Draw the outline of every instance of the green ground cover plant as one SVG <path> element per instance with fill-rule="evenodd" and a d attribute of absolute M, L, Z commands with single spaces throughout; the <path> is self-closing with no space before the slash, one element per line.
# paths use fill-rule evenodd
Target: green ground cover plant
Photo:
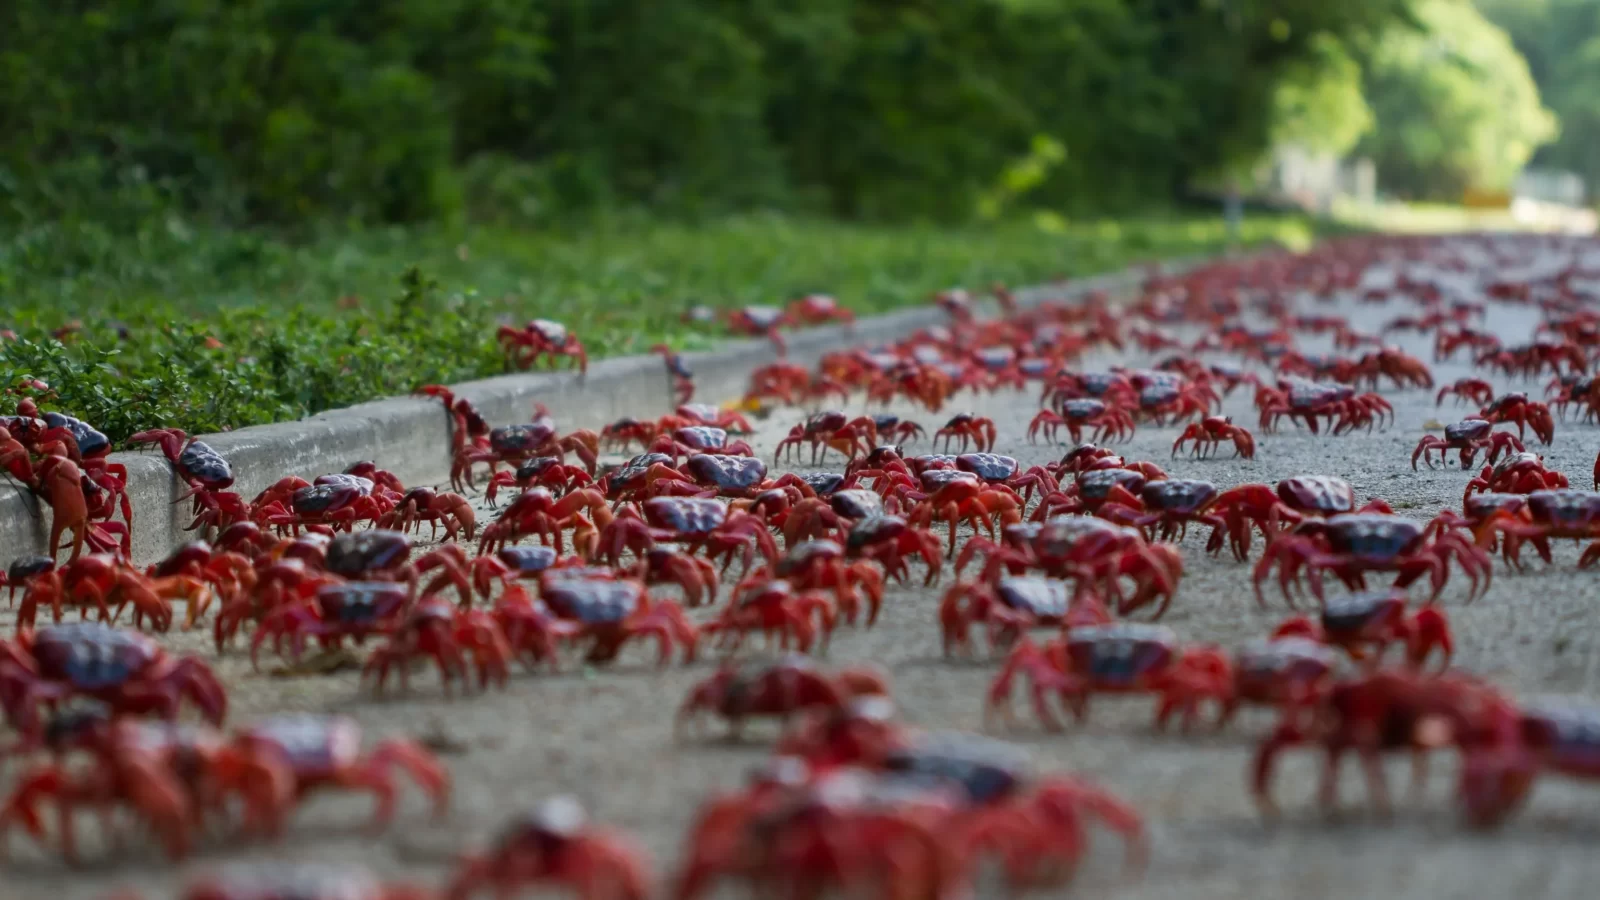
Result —
<path fill-rule="evenodd" d="M 1134 262 L 1221 251 L 1227 239 L 1220 217 L 1204 216 L 1070 223 L 1054 218 L 966 227 L 872 226 L 768 216 L 728 218 L 699 225 L 612 221 L 565 234 L 516 229 L 379 228 L 292 242 L 255 231 L 193 228 L 176 219 L 123 234 L 102 225 L 64 223 L 13 234 L 0 243 L 0 326 L 15 335 L 0 340 L 0 385 L 41 378 L 59 393 L 47 406 L 82 417 L 119 441 L 143 427 L 172 427 L 203 433 L 291 419 L 436 383 L 452 383 L 506 371 L 494 334 L 497 324 L 544 317 L 561 321 L 580 335 L 592 357 L 641 352 L 659 340 L 681 349 L 706 349 L 722 337 L 722 328 L 684 324 L 680 316 L 689 305 L 779 304 L 808 291 L 828 292 L 864 315 L 925 301 L 932 291 L 955 285 L 1021 284 L 1111 270 Z M 1247 217 L 1241 237 L 1247 243 L 1306 243 L 1313 227 L 1298 217 Z"/>

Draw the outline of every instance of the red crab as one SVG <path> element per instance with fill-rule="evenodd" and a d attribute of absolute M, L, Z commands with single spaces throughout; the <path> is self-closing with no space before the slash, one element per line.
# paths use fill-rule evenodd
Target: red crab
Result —
<path fill-rule="evenodd" d="M 544 487 L 559 495 L 587 487 L 593 483 L 589 473 L 580 467 L 565 465 L 560 456 L 540 456 L 528 460 L 519 465 L 514 472 L 498 472 L 492 475 L 486 489 L 485 497 L 492 507 L 500 487 L 516 487 L 523 491 L 535 487 Z"/>
<path fill-rule="evenodd" d="M 1058 413 L 1048 409 L 1041 411 L 1029 422 L 1028 437 L 1031 442 L 1040 432 L 1048 440 L 1054 440 L 1057 429 L 1066 428 L 1073 443 L 1081 442 L 1084 429 L 1092 429 L 1090 440 L 1097 443 L 1109 440 L 1130 440 L 1135 428 L 1132 416 L 1125 410 L 1092 398 L 1061 400 Z"/>
<path fill-rule="evenodd" d="M 1283 711 L 1286 719 L 1292 719 L 1315 704 L 1327 692 L 1339 670 L 1339 661 L 1335 650 L 1321 642 L 1295 636 L 1249 641 L 1233 655 L 1233 686 L 1218 719 L 1218 727 L 1226 726 L 1241 704 L 1273 706 Z"/>
<path fill-rule="evenodd" d="M 1365 425 L 1369 430 L 1385 418 L 1392 418 L 1392 405 L 1375 393 L 1359 394 L 1349 385 L 1294 380 L 1286 383 L 1280 380 L 1280 389 L 1264 388 L 1258 392 L 1258 405 L 1261 411 L 1260 428 L 1272 434 L 1280 417 L 1287 417 L 1294 421 L 1302 421 L 1313 434 L 1319 433 L 1319 419 L 1325 419 L 1333 435 L 1343 434 Z"/>
<path fill-rule="evenodd" d="M 1323 601 L 1322 572 L 1331 570 L 1350 590 L 1365 590 L 1365 572 L 1390 571 L 1398 573 L 1394 586 L 1403 589 L 1426 574 L 1431 578 L 1431 597 L 1436 598 L 1447 581 L 1449 561 L 1454 560 L 1471 581 L 1470 599 L 1487 587 L 1493 570 L 1487 553 L 1456 532 L 1432 533 L 1422 524 L 1406 518 L 1378 513 L 1355 513 L 1302 521 L 1292 530 L 1271 539 L 1252 575 L 1259 603 L 1265 604 L 1260 588 L 1274 566 L 1279 566 L 1279 583 L 1286 599 L 1293 603 L 1292 585 L 1298 585 L 1302 569 L 1310 578 L 1312 595 Z"/>
<path fill-rule="evenodd" d="M 1189 523 L 1197 523 L 1213 528 L 1206 547 L 1210 553 L 1222 549 L 1230 524 L 1215 510 L 1222 494 L 1215 484 L 1207 481 L 1178 479 L 1168 479 L 1143 484 L 1137 497 L 1130 498 L 1120 491 L 1106 499 L 1096 513 L 1102 517 L 1144 531 L 1147 537 L 1155 535 L 1162 541 L 1182 541 Z"/>
<path fill-rule="evenodd" d="M 1108 468 L 1085 470 L 1075 478 L 1074 483 L 1063 490 L 1044 495 L 1031 517 L 1032 521 L 1039 522 L 1056 516 L 1098 512 L 1107 501 L 1116 498 L 1127 505 L 1138 506 L 1138 492 L 1142 490 L 1147 481 L 1146 474 L 1132 469 Z"/>
<path fill-rule="evenodd" d="M 965 451 L 970 441 L 977 452 L 991 452 L 997 438 L 995 424 L 991 419 L 968 413 L 959 413 L 946 422 L 934 435 L 935 445 L 943 437 L 947 451 L 953 441 L 959 440 L 961 449 Z"/>
<path fill-rule="evenodd" d="M 466 900 L 488 889 L 503 897 L 514 896 L 532 887 L 564 887 L 581 900 L 645 900 L 651 895 L 649 863 L 641 849 L 623 835 L 591 826 L 581 805 L 571 797 L 557 797 L 545 801 L 505 826 L 491 848 L 485 853 L 468 856 L 441 896 L 446 900 Z"/>
<path fill-rule="evenodd" d="M 176 719 L 181 701 L 188 700 L 211 722 L 219 725 L 226 714 L 227 698 L 223 686 L 207 666 L 194 657 L 172 658 L 153 640 L 141 634 L 96 623 L 85 622 L 67 625 L 54 625 L 19 634 L 13 642 L 0 641 L 0 708 L 27 744 L 42 737 L 38 707 L 53 706 L 73 697 L 87 697 L 106 703 L 114 712 L 136 714 L 152 713 L 165 719 Z"/>
<path fill-rule="evenodd" d="M 847 554 L 852 558 L 867 558 L 879 562 L 889 577 L 903 583 L 908 574 L 905 558 L 914 556 L 920 557 L 927 567 L 924 585 L 933 585 L 941 573 L 942 563 L 938 540 L 931 531 L 909 525 L 905 519 L 898 516 L 880 514 L 863 518 L 855 522 L 849 532 L 846 543 Z"/>
<path fill-rule="evenodd" d="M 1465 488 L 1463 502 L 1475 492 L 1506 493 L 1532 493 L 1533 491 L 1569 487 L 1569 482 L 1564 474 L 1546 469 L 1542 456 L 1529 452 L 1509 454 L 1499 462 L 1485 467 L 1478 476 L 1469 481 Z"/>
<path fill-rule="evenodd" d="M 784 323 L 791 326 L 809 326 L 820 325 L 835 321 L 843 323 L 847 326 L 853 325 L 855 318 L 853 312 L 843 306 L 833 296 L 822 294 L 807 294 L 793 301 L 786 307 L 784 314 Z"/>
<path fill-rule="evenodd" d="M 1068 628 L 1111 623 L 1110 615 L 1099 598 L 1080 584 L 1076 589 L 1068 582 L 1039 576 L 1002 576 L 991 581 L 959 582 L 946 592 L 941 603 L 940 618 L 944 655 L 949 658 L 956 649 L 971 653 L 970 629 L 975 624 L 985 624 L 991 649 L 1007 649 L 1031 629 L 1039 627 Z"/>
<path fill-rule="evenodd" d="M 780 357 L 786 356 L 787 346 L 780 329 L 787 323 L 784 311 L 776 307 L 762 306 L 745 306 L 726 312 L 725 323 L 729 330 L 735 334 L 751 337 L 764 337 L 771 341 Z"/>
<path fill-rule="evenodd" d="M 1015 492 L 1020 492 L 1025 501 L 1030 500 L 1036 487 L 1042 493 L 1058 491 L 1059 485 L 1053 474 L 1043 467 L 1035 466 L 1023 472 L 1016 458 L 990 453 L 973 453 L 958 456 L 955 461 L 956 468 L 960 471 L 973 473 L 982 481 L 992 486 L 1003 487 Z"/>
<path fill-rule="evenodd" d="M 536 487 L 525 491 L 503 510 L 495 521 L 484 529 L 479 546 L 479 554 L 499 549 L 529 534 L 537 536 L 543 544 L 553 542 L 558 553 L 563 551 L 563 533 L 565 529 L 605 528 L 610 524 L 611 514 L 604 495 L 593 489 L 577 490 L 558 499 L 546 488 Z M 592 523 L 581 515 L 585 510 L 594 518 Z M 580 543 L 575 533 L 574 544 Z"/>
<path fill-rule="evenodd" d="M 547 358 L 551 368 L 555 368 L 558 358 L 565 356 L 575 359 L 580 375 L 587 372 L 587 355 L 582 343 L 562 323 L 536 318 L 520 329 L 507 325 L 501 326 L 497 332 L 497 339 L 501 345 L 508 365 L 523 370 L 536 366 L 541 358 Z"/>
<path fill-rule="evenodd" d="M 1539 555 L 1547 564 L 1552 561 L 1550 539 L 1595 540 L 1586 548 L 1579 558 L 1579 568 L 1587 568 L 1600 560 L 1600 493 L 1574 490 L 1536 490 L 1528 493 L 1520 506 L 1498 504 L 1494 512 L 1482 519 L 1481 526 L 1485 541 L 1504 535 L 1504 558 L 1515 568 L 1521 569 L 1520 549 L 1523 542 L 1531 543 Z"/>
<path fill-rule="evenodd" d="M 925 430 L 916 422 L 902 419 L 894 414 L 885 413 L 872 416 L 879 439 L 901 445 L 926 436 Z"/>
<path fill-rule="evenodd" d="M 1478 414 L 1478 418 L 1494 423 L 1506 422 L 1517 424 L 1519 438 L 1525 438 L 1525 426 L 1532 429 L 1539 440 L 1547 446 L 1553 442 L 1554 420 L 1546 404 L 1528 400 L 1526 393 L 1512 392 L 1503 395 L 1482 408 Z"/>
<path fill-rule="evenodd" d="M 445 529 L 445 541 L 453 541 L 458 533 L 469 543 L 477 538 L 476 513 L 468 500 L 460 495 L 449 492 L 437 492 L 430 488 L 414 488 L 403 495 L 395 507 L 377 522 L 378 528 L 390 528 L 407 533 L 427 522 L 430 526 L 430 539 L 438 539 L 438 528 L 442 523 Z"/>
<path fill-rule="evenodd" d="M 993 535 L 995 517 L 1004 525 L 1020 521 L 1021 499 L 1004 486 L 988 486 L 974 474 L 955 470 L 931 470 L 921 474 L 923 491 L 907 493 L 908 498 L 918 501 L 907 516 L 907 523 L 914 528 L 927 528 L 936 518 L 947 525 L 949 542 L 947 556 L 954 557 L 958 524 L 962 522 L 983 526 Z"/>
<path fill-rule="evenodd" d="M 191 438 L 180 429 L 155 429 L 136 433 L 128 439 L 129 444 L 157 443 L 189 488 L 177 501 L 192 498 L 194 519 L 186 529 L 207 528 L 221 529 L 248 518 L 248 508 L 239 494 L 224 490 L 233 484 L 234 476 L 227 460 L 205 443 Z"/>
<path fill-rule="evenodd" d="M 1448 619 L 1440 608 L 1430 605 L 1414 612 L 1407 611 L 1407 595 L 1403 590 L 1393 589 L 1387 591 L 1361 592 L 1330 599 L 1324 604 L 1319 619 L 1297 616 L 1279 625 L 1272 635 L 1273 640 L 1290 637 L 1308 638 L 1342 649 L 1358 660 L 1368 660 L 1377 665 L 1390 645 L 1396 643 L 1403 645 L 1407 664 L 1421 667 L 1436 649 L 1442 652 L 1444 667 L 1448 668 L 1454 647 Z"/>
<path fill-rule="evenodd" d="M 557 435 L 555 422 L 542 404 L 536 407 L 533 422 L 500 427 L 490 431 L 483 446 L 471 449 L 456 458 L 452 471 L 452 486 L 459 490 L 470 488 L 474 481 L 473 468 L 477 463 L 487 463 L 491 479 L 500 463 L 518 464 L 538 457 L 549 456 L 563 457 L 568 451 L 576 454 L 591 476 L 597 467 L 596 453 L 600 437 L 592 431 L 580 430 L 563 437 Z"/>
<path fill-rule="evenodd" d="M 1036 523 L 1012 525 L 1003 530 L 1004 542 L 998 546 L 978 536 L 970 540 L 957 559 L 958 573 L 980 552 L 989 555 L 981 580 L 992 583 L 1003 571 L 1017 576 L 1034 568 L 1053 578 L 1071 578 L 1112 600 L 1124 616 L 1152 602 L 1160 601 L 1155 617 L 1164 614 L 1183 572 L 1181 553 L 1171 545 L 1149 543 L 1140 531 L 1093 517 L 1063 516 Z M 1136 586 L 1132 595 L 1124 596 L 1120 578 L 1131 578 Z"/>
<path fill-rule="evenodd" d="M 662 666 L 669 664 L 674 646 L 682 647 L 685 662 L 693 662 L 696 653 L 699 630 L 687 617 L 679 605 L 671 601 L 652 601 L 647 589 L 641 582 L 618 577 L 610 570 L 571 568 L 547 570 L 541 578 L 541 596 L 556 617 L 578 625 L 577 638 L 590 638 L 592 642 L 585 659 L 592 664 L 613 662 L 625 643 L 635 638 L 653 636 L 657 638 Z"/>
<path fill-rule="evenodd" d="M 1479 450 L 1487 450 L 1486 458 L 1491 465 L 1496 462 L 1502 453 L 1510 454 L 1513 448 L 1518 453 L 1524 452 L 1525 447 L 1517 437 L 1507 432 L 1493 432 L 1494 423 L 1481 419 L 1468 419 L 1445 427 L 1443 438 L 1433 435 L 1423 435 L 1413 452 L 1412 463 L 1414 471 L 1419 457 L 1432 468 L 1431 453 L 1438 450 L 1442 460 L 1449 450 L 1458 450 L 1460 466 L 1464 469 L 1471 467 L 1475 456 Z"/>
<path fill-rule="evenodd" d="M 275 527 L 282 533 L 291 530 L 298 534 L 300 529 L 311 526 L 349 531 L 359 522 L 377 522 L 393 510 L 400 496 L 366 478 L 343 474 L 319 476 L 314 484 L 295 489 L 286 504 L 271 499 L 257 510 L 255 517 L 262 525 Z"/>
<path fill-rule="evenodd" d="M 667 375 L 671 380 L 674 402 L 681 404 L 690 402 L 694 394 L 693 372 L 681 355 L 665 344 L 657 344 L 651 347 L 651 352 L 662 356 Z"/>
<path fill-rule="evenodd" d="M 882 606 L 884 572 L 874 563 L 864 560 L 847 562 L 843 545 L 831 540 L 807 540 L 791 544 L 782 559 L 772 566 L 764 566 L 747 575 L 741 586 L 756 583 L 775 577 L 788 581 L 802 591 L 832 591 L 839 609 L 850 624 L 856 623 L 863 594 L 867 605 L 866 625 L 874 625 Z"/>
<path fill-rule="evenodd" d="M 1174 379 L 1162 379 L 1140 387 L 1136 410 L 1141 417 L 1147 418 L 1159 427 L 1181 422 L 1196 416 L 1205 418 L 1218 398 L 1206 384 L 1181 383 Z M 1167 376 L 1171 373 L 1155 373 Z"/>
<path fill-rule="evenodd" d="M 486 689 L 491 679 L 504 688 L 513 651 L 495 619 L 485 612 L 463 609 L 458 612 L 453 604 L 438 598 L 424 597 L 414 604 L 405 617 L 397 622 L 388 639 L 370 654 L 363 670 L 362 681 L 373 676 L 377 693 L 383 693 L 390 669 L 398 669 L 402 693 L 409 689 L 409 677 L 413 661 L 431 658 L 438 667 L 444 695 L 450 696 L 453 679 L 459 675 L 470 684 L 466 660 L 470 656 L 478 674 L 480 689 Z"/>
<path fill-rule="evenodd" d="M 987 694 L 986 715 L 997 710 L 1009 721 L 1012 684 L 1019 674 L 1028 679 L 1036 713 L 1048 730 L 1061 730 L 1046 698 L 1056 691 L 1080 723 L 1086 718 L 1090 697 L 1095 693 L 1153 693 L 1162 697 L 1155 716 L 1158 728 L 1175 712 L 1183 710 L 1186 728 L 1191 722 L 1197 699 L 1211 698 L 1223 703 L 1231 692 L 1232 668 L 1226 653 L 1213 646 L 1181 646 L 1174 632 L 1162 626 L 1142 624 L 1111 624 L 1070 629 L 1064 637 L 1039 647 L 1025 638 L 1014 648 Z"/>
<path fill-rule="evenodd" d="M 1482 406 L 1494 399 L 1493 387 L 1488 381 L 1475 378 L 1462 378 L 1439 390 L 1436 399 L 1436 406 L 1442 405 L 1443 398 L 1454 395 L 1458 402 L 1463 401 L 1476 405 Z"/>
<path fill-rule="evenodd" d="M 1361 357 L 1356 366 L 1355 383 L 1359 385 L 1364 383 L 1375 390 L 1380 377 L 1386 377 L 1398 388 L 1412 387 L 1433 388 L 1434 381 L 1429 367 L 1422 361 L 1413 357 L 1394 347 L 1385 347 Z"/>
<path fill-rule="evenodd" d="M 689 425 L 701 425 L 726 429 L 733 434 L 745 435 L 753 433 L 753 428 L 743 415 L 732 409 L 727 409 L 707 404 L 690 404 L 679 405 L 672 416 L 662 420 L 664 425 L 669 423 L 672 428 L 683 427 Z"/>
<path fill-rule="evenodd" d="M 257 759 L 270 760 L 287 768 L 293 775 L 294 788 L 288 800 L 297 806 L 311 792 L 327 788 L 370 792 L 376 801 L 372 828 L 381 831 L 393 820 L 396 804 L 396 771 L 409 774 L 432 800 L 434 816 L 441 819 L 447 811 L 450 791 L 449 775 L 435 755 L 414 740 L 390 737 L 363 752 L 361 728 L 354 719 L 338 715 L 289 714 L 259 720 L 237 732 L 234 745 Z"/>
<path fill-rule="evenodd" d="M 876 422 L 870 417 L 848 418 L 843 412 L 825 411 L 810 415 L 802 424 L 794 426 L 779 443 L 774 454 L 774 463 L 787 451 L 792 452 L 802 444 L 809 444 L 811 448 L 811 464 L 816 465 L 820 453 L 825 455 L 828 450 L 833 450 L 852 460 L 869 452 L 879 437 Z"/>
<path fill-rule="evenodd" d="M 677 714 L 674 731 L 680 734 L 703 714 L 708 712 L 729 722 L 729 740 L 739 740 L 745 719 L 756 717 L 776 717 L 786 723 L 792 715 L 812 710 L 840 709 L 847 702 L 863 696 L 888 696 L 890 692 L 888 676 L 876 667 L 868 665 L 847 667 L 831 672 L 821 669 L 807 656 L 787 655 L 771 663 L 725 664 L 709 677 L 695 684 Z"/>
<path fill-rule="evenodd" d="M 1279 482 L 1274 488 L 1264 484 L 1246 484 L 1224 491 L 1217 504 L 1229 524 L 1229 536 L 1237 559 L 1247 559 L 1253 540 L 1253 527 L 1259 529 L 1269 541 L 1278 534 L 1284 523 L 1296 524 L 1309 517 L 1322 518 L 1345 513 L 1393 513 L 1392 508 L 1385 501 L 1374 499 L 1358 508 L 1354 490 L 1345 480 L 1328 476 L 1296 476 Z"/>
<path fill-rule="evenodd" d="M 706 633 L 723 634 L 722 646 L 729 651 L 738 651 L 747 633 L 759 630 L 770 643 L 773 634 L 777 635 L 782 649 L 787 650 L 792 640 L 799 653 L 809 653 L 820 630 L 824 647 L 836 625 L 837 608 L 832 598 L 818 590 L 800 590 L 787 580 L 753 581 L 747 578 L 737 588 L 732 599 L 717 618 L 703 627 Z"/>
<path fill-rule="evenodd" d="M 1477 827 L 1497 827 L 1526 803 L 1538 776 L 1553 772 L 1589 782 L 1600 773 L 1595 764 L 1596 746 L 1600 739 L 1600 709 L 1590 703 L 1564 698 L 1542 698 L 1520 704 L 1516 728 L 1494 740 L 1483 741 L 1466 749 L 1460 783 L 1461 799 L 1470 822 Z"/>
<path fill-rule="evenodd" d="M 603 447 L 625 451 L 632 443 L 637 442 L 641 448 L 646 447 L 664 431 L 657 422 L 651 421 L 642 422 L 629 416 L 606 425 L 599 433 L 599 438 Z"/>
<path fill-rule="evenodd" d="M 1318 803 L 1330 814 L 1335 809 L 1338 763 L 1352 750 L 1362 758 L 1372 804 L 1382 813 L 1388 813 L 1389 801 L 1380 755 L 1386 752 L 1408 752 L 1416 765 L 1426 753 L 1453 744 L 1467 746 L 1511 732 L 1519 723 L 1515 705 L 1496 689 L 1474 677 L 1455 672 L 1426 676 L 1411 670 L 1382 670 L 1351 680 L 1335 682 L 1306 714 L 1287 718 L 1259 746 L 1250 768 L 1253 794 L 1265 817 L 1278 812 L 1269 792 L 1276 758 L 1286 749 L 1311 742 L 1321 746 L 1326 753 Z"/>
<path fill-rule="evenodd" d="M 1189 424 L 1173 444 L 1172 453 L 1174 458 L 1185 442 L 1194 441 L 1194 446 L 1190 456 L 1207 457 L 1221 444 L 1231 441 L 1235 448 L 1235 457 L 1254 459 L 1255 447 L 1253 436 L 1242 427 L 1233 425 L 1231 417 L 1209 416 L 1199 422 Z"/>
<path fill-rule="evenodd" d="M 743 440 L 729 440 L 728 432 L 723 429 L 710 426 L 689 426 L 676 429 L 669 435 L 661 435 L 647 448 L 648 452 L 664 454 L 671 458 L 675 465 L 679 458 L 705 453 L 738 456 L 754 456 L 754 450 Z"/>
<path fill-rule="evenodd" d="M 777 556 L 776 546 L 765 524 L 750 513 L 731 512 L 726 505 L 711 499 L 671 497 L 657 497 L 643 502 L 643 519 L 630 514 L 619 515 L 601 532 L 599 556 L 615 565 L 625 549 L 642 555 L 653 549 L 657 542 L 683 543 L 690 554 L 703 549 L 711 560 L 721 558 L 724 572 L 737 554 L 741 554 L 747 570 L 758 550 L 769 563 Z"/>
<path fill-rule="evenodd" d="M 391 633 L 403 619 L 409 599 L 409 591 L 405 585 L 389 582 L 375 581 L 328 584 L 321 586 L 311 601 L 286 604 L 267 613 L 253 635 L 250 650 L 252 666 L 256 666 L 260 648 L 270 637 L 277 651 L 288 638 L 291 660 L 302 657 L 306 640 L 314 636 L 326 647 L 338 647 L 346 636 L 361 644 L 368 636 Z"/>

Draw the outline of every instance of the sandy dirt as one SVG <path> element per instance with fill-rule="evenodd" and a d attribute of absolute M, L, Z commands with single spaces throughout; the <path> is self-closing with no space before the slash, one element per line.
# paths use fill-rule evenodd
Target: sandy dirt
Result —
<path fill-rule="evenodd" d="M 120 852 L 104 847 L 91 817 L 81 823 L 88 863 L 74 871 L 13 834 L 11 857 L 0 873 L 0 898 L 94 898 L 128 886 L 151 898 L 171 896 L 183 875 L 237 859 L 353 860 L 393 877 L 433 884 L 445 879 L 455 852 L 484 843 L 506 819 L 555 792 L 577 795 L 600 821 L 635 834 L 664 876 L 674 870 L 681 837 L 701 797 L 734 784 L 765 754 L 771 728 L 752 727 L 747 743 L 673 742 L 671 712 L 714 662 L 657 671 L 652 647 L 632 647 L 615 667 L 594 671 L 571 659 L 559 675 L 517 673 L 507 690 L 445 698 L 432 672 L 417 675 L 409 696 L 372 697 L 351 674 L 281 679 L 253 672 L 241 651 L 216 659 L 199 631 L 171 636 L 168 644 L 211 661 L 229 685 L 234 723 L 285 710 L 339 712 L 359 719 L 371 738 L 446 735 L 454 747 L 442 756 L 455 782 L 449 819 L 433 821 L 419 793 L 408 787 L 396 827 L 376 838 L 366 831 L 371 800 L 327 794 L 302 808 L 286 841 L 277 845 L 241 845 L 218 835 L 178 868 L 136 835 Z M 1383 822 L 1366 812 L 1364 788 L 1353 766 L 1344 782 L 1344 815 L 1330 822 L 1313 805 L 1316 758 L 1295 753 L 1280 770 L 1278 797 L 1286 814 L 1275 826 L 1263 824 L 1249 798 L 1244 771 L 1251 748 L 1273 721 L 1267 712 L 1247 713 L 1228 730 L 1186 736 L 1152 731 L 1150 698 L 1098 699 L 1088 726 L 1049 736 L 1028 718 L 1004 736 L 1028 749 L 1041 769 L 1078 772 L 1113 788 L 1143 812 L 1150 825 L 1154 859 L 1142 879 L 1125 884 L 1115 840 L 1101 837 L 1072 892 L 1081 896 L 1220 898 L 1290 896 L 1300 898 L 1578 896 L 1600 876 L 1600 860 L 1589 849 L 1600 836 L 1600 792 L 1556 777 L 1544 780 L 1524 813 L 1490 836 L 1465 831 L 1452 808 L 1453 760 L 1436 766 L 1423 796 Z M 1516 574 L 1497 561 L 1492 589 L 1469 607 L 1464 579 L 1453 579 L 1442 600 L 1456 627 L 1459 666 L 1493 677 L 1520 695 L 1593 695 L 1599 666 L 1595 573 L 1576 570 L 1577 547 L 1558 546 L 1555 564 Z M 1293 429 L 1261 436 L 1256 461 L 1168 459 L 1177 428 L 1140 427 L 1124 454 L 1157 461 L 1175 476 L 1208 479 L 1225 486 L 1312 473 L 1348 478 L 1361 497 L 1383 497 L 1401 513 L 1423 519 L 1459 505 L 1468 474 L 1453 467 L 1413 473 L 1409 456 L 1429 419 L 1452 423 L 1470 411 L 1414 390 L 1385 393 L 1397 409 L 1394 426 L 1368 434 L 1328 438 Z M 891 589 L 881 621 L 872 630 L 842 628 L 827 651 L 830 662 L 875 661 L 890 670 L 905 719 L 930 728 L 979 729 L 984 691 L 999 661 L 953 662 L 941 658 L 935 616 L 937 590 Z M 1204 554 L 1200 533 L 1183 545 L 1187 572 L 1166 623 L 1184 637 L 1232 646 L 1265 633 L 1288 614 L 1279 599 L 1262 612 L 1250 595 L 1249 566 Z M 1024 427 L 1039 407 L 1032 395 L 960 396 L 944 415 L 913 414 L 931 429 L 963 407 L 996 420 L 1001 450 L 1029 465 L 1058 459 L 1062 447 L 1026 443 Z M 1587 489 L 1600 435 L 1595 426 L 1559 422 L 1554 446 L 1536 448 L 1577 487 Z M 1537 319 L 1533 310 L 1493 305 L 1488 326 L 1511 343 L 1528 336 Z M 1334 306 L 1360 329 L 1374 331 L 1409 306 Z M 801 412 L 777 411 L 750 441 L 765 458 Z M 1248 390 L 1227 400 L 1226 411 L 1254 425 Z M 1471 373 L 1459 362 L 1432 368 L 1440 385 Z M 1431 340 L 1402 335 L 1398 341 L 1418 357 L 1431 358 Z M 1542 385 L 1493 377 L 1496 389 L 1541 392 Z M 1396 796 L 1404 796 L 1406 769 L 1395 763 L 1389 775 Z M 1086 359 L 1084 369 L 1143 359 Z M 984 881 L 979 895 L 998 895 L 994 883 Z"/>

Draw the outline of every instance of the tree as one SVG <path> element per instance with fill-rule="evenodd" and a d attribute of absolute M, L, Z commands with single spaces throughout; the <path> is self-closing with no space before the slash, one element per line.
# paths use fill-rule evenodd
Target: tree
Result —
<path fill-rule="evenodd" d="M 1366 78 L 1366 92 L 1376 118 L 1376 127 L 1362 148 L 1376 160 L 1380 180 L 1387 189 L 1406 196 L 1454 199 L 1466 188 L 1504 189 L 1539 146 L 1557 136 L 1555 115 L 1543 107 L 1528 66 L 1507 35 L 1464 0 L 1423 0 L 1416 11 L 1422 30 L 1396 30 L 1385 36 L 1375 51 Z"/>

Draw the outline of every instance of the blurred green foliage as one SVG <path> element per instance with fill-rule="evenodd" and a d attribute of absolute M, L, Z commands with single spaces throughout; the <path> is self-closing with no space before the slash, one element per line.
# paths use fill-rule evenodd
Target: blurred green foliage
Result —
<path fill-rule="evenodd" d="M 1457 199 L 1465 188 L 1506 189 L 1536 149 L 1557 134 L 1556 118 L 1543 105 L 1528 66 L 1504 31 L 1490 22 L 1467 0 L 1421 0 L 1416 10 L 1421 30 L 1397 29 L 1385 35 L 1368 64 L 1366 94 L 1375 114 L 1376 126 L 1361 149 L 1374 158 L 1383 186 L 1406 197 Z"/>
<path fill-rule="evenodd" d="M 394 0 L 11 0 L 0 7 L 0 219 L 22 228 L 111 229 L 181 211 L 192 228 L 226 224 L 491 220 L 546 225 L 586 210 L 641 206 L 690 214 L 767 207 L 867 218 L 967 218 L 1004 172 L 1044 139 L 1064 149 L 1029 195 L 1064 214 L 1097 212 L 1158 203 L 1190 177 L 1258 154 L 1272 136 L 1272 97 L 1281 79 L 1320 58 L 1329 42 L 1366 42 L 1402 14 L 1410 0 L 613 0 Z"/>

